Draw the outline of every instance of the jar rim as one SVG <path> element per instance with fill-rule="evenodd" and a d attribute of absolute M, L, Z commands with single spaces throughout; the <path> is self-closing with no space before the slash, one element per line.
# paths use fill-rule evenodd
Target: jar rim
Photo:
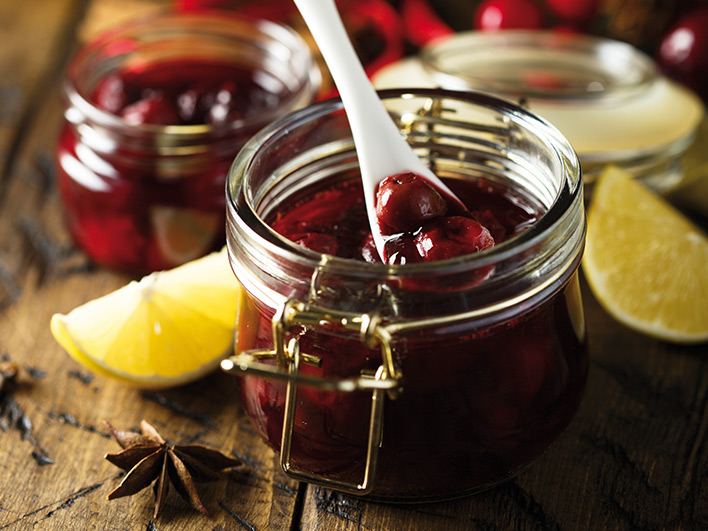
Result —
<path fill-rule="evenodd" d="M 295 30 L 283 23 L 232 13 L 203 11 L 191 13 L 161 12 L 140 16 L 114 26 L 99 34 L 79 50 L 69 64 L 64 84 L 64 92 L 71 105 L 94 123 L 109 129 L 134 131 L 138 134 L 165 134 L 186 140 L 217 134 L 227 134 L 231 131 L 240 129 L 246 126 L 265 125 L 295 106 L 303 97 L 302 91 L 307 90 L 313 98 L 321 85 L 321 73 L 307 43 Z M 219 124 L 164 125 L 152 124 L 128 124 L 118 116 L 95 106 L 76 82 L 82 74 L 82 67 L 86 61 L 90 61 L 98 51 L 120 41 L 126 49 L 120 51 L 120 46 L 116 46 L 120 53 L 129 53 L 140 46 L 133 43 L 133 49 L 128 49 L 128 36 L 156 30 L 162 32 L 179 30 L 184 35 L 191 32 L 196 36 L 207 39 L 245 36 L 254 29 L 264 36 L 287 45 L 291 51 L 300 53 L 303 60 L 298 64 L 299 84 L 296 90 L 289 91 L 287 97 L 283 98 L 276 107 L 263 110 L 254 122 L 254 117 L 246 117 Z M 203 26 L 206 31 L 197 31 Z M 169 38 L 176 38 L 176 33 Z"/>
<path fill-rule="evenodd" d="M 491 32 L 469 31 L 434 40 L 421 49 L 420 58 L 424 67 L 434 78 L 438 77 L 448 87 L 453 82 L 466 84 L 466 88 L 485 90 L 516 97 L 552 101 L 603 100 L 608 101 L 627 98 L 647 88 L 659 74 L 653 61 L 641 51 L 624 42 L 590 35 L 555 31 L 508 30 Z"/>
<path fill-rule="evenodd" d="M 409 89 L 389 89 L 377 91 L 381 99 L 394 98 L 404 99 L 418 97 L 456 99 L 482 106 L 491 106 L 513 121 L 541 131 L 546 138 L 552 139 L 549 146 L 564 172 L 563 183 L 552 202 L 542 216 L 525 231 L 501 244 L 480 252 L 438 261 L 397 265 L 376 264 L 319 253 L 303 247 L 279 234 L 268 225 L 259 214 L 253 197 L 246 193 L 245 206 L 248 210 L 248 216 L 258 227 L 246 226 L 242 227 L 266 249 L 291 261 L 304 263 L 311 266 L 326 262 L 328 268 L 355 273 L 388 276 L 416 276 L 434 272 L 453 273 L 478 267 L 482 268 L 512 257 L 534 246 L 567 217 L 569 211 L 582 207 L 583 188 L 580 165 L 576 153 L 562 134 L 546 120 L 509 101 L 482 92 L 453 90 L 434 88 L 413 88 Z M 273 138 L 283 131 L 291 131 L 301 124 L 332 113 L 343 111 L 342 101 L 336 97 L 331 99 L 320 101 L 290 114 L 268 125 L 250 139 L 237 156 L 228 174 L 226 187 L 227 205 L 227 218 L 230 224 L 237 216 L 237 177 L 245 174 L 253 160 L 253 156 Z"/>

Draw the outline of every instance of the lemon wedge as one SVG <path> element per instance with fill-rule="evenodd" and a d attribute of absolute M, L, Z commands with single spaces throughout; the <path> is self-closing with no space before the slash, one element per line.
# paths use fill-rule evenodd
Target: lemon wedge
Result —
<path fill-rule="evenodd" d="M 55 339 L 75 360 L 97 373 L 117 379 L 125 383 L 146 388 L 158 388 L 178 385 L 197 379 L 217 367 L 221 359 L 230 354 L 233 347 L 235 326 L 244 310 L 245 297 L 242 288 L 232 273 L 225 249 L 170 270 L 153 273 L 137 281 L 133 281 L 117 290 L 79 306 L 66 315 L 54 313 L 49 326 Z"/>
<path fill-rule="evenodd" d="M 670 204 L 634 180 L 624 170 L 610 166 L 601 175 L 594 190 L 588 212 L 588 229 L 583 267 L 586 278 L 596 298 L 609 314 L 632 329 L 663 340 L 681 343 L 695 343 L 708 341 L 708 237 Z"/>

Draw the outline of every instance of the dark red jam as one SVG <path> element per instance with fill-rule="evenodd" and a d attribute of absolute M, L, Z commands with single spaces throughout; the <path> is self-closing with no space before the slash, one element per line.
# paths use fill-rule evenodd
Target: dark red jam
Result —
<path fill-rule="evenodd" d="M 469 212 L 447 212 L 447 207 L 437 206 L 437 211 L 430 215 L 410 214 L 417 208 L 409 203 L 398 204 L 387 203 L 387 217 L 377 210 L 377 216 L 387 239 L 388 263 L 395 264 L 415 263 L 450 258 L 464 254 L 460 249 L 476 252 L 502 242 L 522 232 L 538 219 L 541 213 L 538 206 L 485 179 L 473 180 L 453 180 L 446 183 L 465 205 Z M 381 262 L 372 241 L 360 180 L 353 180 L 299 199 L 291 210 L 279 213 L 272 219 L 266 220 L 276 232 L 305 247 L 323 253 L 375 263 Z M 459 231 L 441 229 L 441 222 L 451 220 L 453 225 L 459 218 L 468 219 L 481 228 L 469 240 L 469 247 L 460 236 Z M 428 243 L 423 251 L 417 243 L 422 240 Z M 417 191 L 405 190 L 409 197 Z M 480 240 L 486 242 L 480 249 L 478 244 Z M 440 258 L 429 258 L 424 252 Z M 450 247 L 456 247 L 453 252 L 448 252 Z"/>
<path fill-rule="evenodd" d="M 396 399 L 385 399 L 382 441 L 371 498 L 404 501 L 442 499 L 471 493 L 504 481 L 540 456 L 568 425 L 579 404 L 587 374 L 587 357 L 582 337 L 582 314 L 575 264 L 551 286 L 507 310 L 503 316 L 474 317 L 453 324 L 427 323 L 392 338 L 392 349 L 403 378 L 402 392 Z M 371 403 L 370 392 L 332 392 L 299 385 L 292 445 L 292 468 L 325 478 L 357 484 L 363 477 Z M 368 226 L 360 183 L 356 179 L 327 189 L 316 191 L 294 200 L 291 208 L 266 220 L 281 235 L 311 249 L 357 260 L 376 261 L 379 257 L 367 245 Z M 449 187 L 490 232 L 498 245 L 523 232 L 541 216 L 542 208 L 525 197 L 490 181 L 479 180 L 448 180 Z M 322 358 L 321 366 L 302 365 L 301 372 L 327 378 L 352 378 L 366 370 L 375 371 L 381 362 L 381 352 L 364 347 L 358 337 L 315 327 L 297 328 L 290 335 L 299 339 L 300 351 Z M 241 395 L 246 411 L 261 434 L 276 450 L 280 449 L 286 387 L 282 383 L 246 375 L 241 381 Z M 273 348 L 272 312 L 260 306 L 256 324 L 239 323 L 240 350 Z M 433 290 L 423 295 L 428 304 L 450 304 L 453 312 L 465 313 L 465 295 L 436 294 Z"/>
<path fill-rule="evenodd" d="M 172 125 L 222 124 L 255 116 L 266 110 L 276 107 L 287 94 L 287 88 L 275 80 L 269 80 L 268 86 L 264 85 L 264 79 L 254 79 L 254 71 L 232 64 L 183 59 L 134 68 L 110 75 L 100 81 L 89 100 L 100 109 L 119 116 L 132 125 L 148 124 Z"/>
<path fill-rule="evenodd" d="M 239 149 L 263 124 L 259 116 L 293 96 L 286 86 L 273 77 L 224 62 L 185 59 L 163 63 L 140 64 L 105 76 L 89 93 L 88 100 L 97 108 L 119 117 L 120 121 L 106 127 L 85 115 L 77 123 L 73 114 L 61 132 L 57 150 L 58 184 L 65 207 L 67 224 L 76 243 L 99 264 L 140 273 L 171 268 L 224 245 L 225 204 L 224 189 L 226 173 Z M 165 125 L 190 126 L 203 125 L 202 129 L 164 129 Z"/>
<path fill-rule="evenodd" d="M 495 241 L 489 230 L 476 219 L 474 215 L 451 198 L 447 198 L 420 176 L 412 172 L 404 172 L 386 177 L 380 182 L 375 194 L 376 212 L 379 229 L 384 239 L 383 250 L 383 260 L 388 264 L 400 264 L 438 261 L 477 252 L 495 246 Z M 499 224 L 493 214 L 489 222 Z"/>

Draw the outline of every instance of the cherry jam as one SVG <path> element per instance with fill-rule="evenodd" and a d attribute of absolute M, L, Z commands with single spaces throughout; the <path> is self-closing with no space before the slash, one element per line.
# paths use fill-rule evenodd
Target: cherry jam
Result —
<path fill-rule="evenodd" d="M 170 15 L 138 20 L 104 34 L 79 52 L 70 66 L 66 84 L 66 120 L 59 137 L 56 152 L 59 189 L 64 205 L 66 223 L 77 245 L 99 264 L 142 274 L 155 270 L 168 269 L 224 246 L 224 185 L 227 171 L 239 149 L 258 130 L 275 117 L 312 101 L 318 84 L 309 50 L 296 34 L 277 24 L 260 21 L 242 21 L 223 14 Z"/>
<path fill-rule="evenodd" d="M 496 240 L 492 247 L 439 260 L 383 264 L 369 245 L 369 229 L 351 135 L 339 101 L 317 103 L 282 120 L 258 134 L 238 156 L 227 179 L 227 242 L 233 271 L 246 290 L 248 305 L 237 325 L 235 359 L 224 368 L 239 374 L 239 392 L 245 411 L 266 442 L 280 454 L 284 472 L 295 478 L 387 501 L 427 501 L 466 495 L 505 481 L 535 460 L 560 436 L 575 414 L 583 393 L 588 367 L 584 321 L 577 274 L 584 241 L 584 214 L 579 163 L 571 147 L 552 127 L 515 105 L 481 94 L 429 89 L 383 91 L 380 96 L 413 147 Z M 410 224 L 388 217 L 392 231 L 411 229 Z M 378 394 L 367 386 L 371 380 L 394 387 Z M 442 237 L 431 246 L 447 244 Z"/>
<path fill-rule="evenodd" d="M 384 443 L 381 448 L 374 497 L 394 500 L 448 497 L 492 485 L 520 469 L 546 449 L 572 417 L 578 405 L 587 372 L 585 348 L 575 330 L 572 316 L 580 312 L 575 275 L 564 288 L 551 291 L 544 303 L 520 312 L 511 319 L 488 327 L 473 322 L 452 331 L 441 329 L 414 332 L 393 342 L 406 380 L 401 398 L 387 401 L 384 419 Z M 292 453 L 295 466 L 338 481 L 356 482 L 365 461 L 371 398 L 364 392 L 344 393 L 300 388 Z M 303 247 L 349 259 L 380 263 L 376 250 L 372 250 L 361 185 L 358 179 L 302 197 L 289 209 L 265 220 L 274 230 Z M 497 246 L 523 233 L 543 215 L 542 207 L 523 194 L 485 179 L 450 179 L 445 182 L 462 202 L 494 231 Z M 326 378 L 345 378 L 362 370 L 375 371 L 381 356 L 374 350 L 362 348 L 361 342 L 311 330 L 298 330 L 300 350 L 323 360 L 320 368 L 305 367 L 302 372 Z M 242 382 L 241 395 L 247 411 L 264 437 L 279 449 L 285 399 L 284 384 L 246 377 Z M 260 317 L 250 348 L 264 348 L 273 343 L 271 313 Z M 429 302 L 434 305 L 437 297 L 430 293 Z M 430 290 L 434 280 L 420 289 Z"/>
<path fill-rule="evenodd" d="M 253 117 L 276 107 L 282 101 L 292 97 L 288 87 L 276 79 L 258 79 L 258 73 L 240 66 L 222 62 L 186 59 L 155 64 L 148 67 L 141 65 L 136 68 L 112 74 L 101 80 L 90 98 L 90 102 L 101 109 L 119 116 L 129 124 L 177 125 L 224 124 Z M 245 131 L 237 141 L 243 144 L 248 137 Z"/>
<path fill-rule="evenodd" d="M 297 200 L 291 209 L 278 211 L 267 223 L 277 232 L 304 247 L 321 253 L 379 264 L 381 259 L 373 246 L 360 179 L 355 179 Z M 466 180 L 450 178 L 446 183 L 467 208 L 467 215 L 481 224 L 493 238 L 492 245 L 498 244 L 521 233 L 542 215 L 542 211 L 528 199 L 485 179 Z M 446 247 L 450 245 L 447 235 L 438 233 L 439 238 L 429 237 L 431 255 L 436 246 Z M 389 248 L 394 248 L 396 239 L 404 235 L 403 225 L 399 224 L 397 228 L 386 231 L 394 236 L 389 242 Z M 437 219 L 437 215 L 415 230 L 414 235 L 424 234 L 423 229 L 430 227 L 431 221 Z M 403 263 L 423 262 L 423 257 L 417 256 L 412 260 Z M 389 263 L 400 263 L 400 258 L 393 255 Z M 400 213 L 407 206 L 397 205 L 396 211 Z M 416 220 L 406 224 L 417 228 Z M 434 231 L 429 228 L 428 233 L 435 235 Z"/>

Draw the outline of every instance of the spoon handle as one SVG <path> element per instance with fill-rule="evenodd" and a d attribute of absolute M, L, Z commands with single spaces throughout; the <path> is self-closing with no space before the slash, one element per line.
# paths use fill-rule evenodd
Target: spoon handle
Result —
<path fill-rule="evenodd" d="M 337 87 L 345 108 L 357 149 L 357 155 L 362 169 L 377 168 L 376 182 L 388 176 L 408 169 L 420 173 L 429 171 L 418 158 L 410 156 L 411 149 L 388 114 L 367 77 L 363 67 L 350 41 L 333 0 L 296 0 L 294 1 L 318 45 Z M 363 176 L 370 179 L 375 176 Z M 365 149 L 358 148 L 365 144 Z"/>
<path fill-rule="evenodd" d="M 356 149 L 360 165 L 364 168 L 377 168 L 377 181 L 401 171 L 401 163 L 424 165 L 419 160 L 411 162 L 409 156 L 400 154 L 401 149 L 411 151 L 409 147 L 388 114 L 367 77 L 363 67 L 350 41 L 333 0 L 294 0 L 313 36 L 331 73 L 343 102 L 356 145 L 360 146 L 360 141 L 366 143 L 366 149 Z M 406 168 L 413 171 L 420 171 L 420 167 Z"/>
<path fill-rule="evenodd" d="M 459 201 L 444 183 L 422 162 L 401 134 L 369 80 L 347 34 L 334 0 L 294 0 L 322 54 L 340 94 L 353 137 L 360 169 L 368 219 L 375 245 L 381 258 L 385 263 L 385 242 L 377 219 L 375 195 L 378 184 L 387 177 L 405 172 L 412 172 L 424 178 L 433 186 L 461 205 Z"/>

